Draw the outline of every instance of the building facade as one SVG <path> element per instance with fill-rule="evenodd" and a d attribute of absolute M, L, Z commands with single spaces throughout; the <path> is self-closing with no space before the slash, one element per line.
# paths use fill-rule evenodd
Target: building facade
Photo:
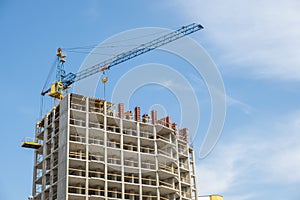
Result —
<path fill-rule="evenodd" d="M 117 105 L 117 109 L 113 109 L 113 104 L 100 99 L 90 98 L 75 94 L 68 94 L 64 99 L 38 122 L 36 126 L 36 138 L 43 144 L 39 149 L 35 150 L 33 178 L 33 196 L 35 200 L 102 200 L 106 199 L 151 200 L 197 200 L 196 182 L 194 156 L 193 150 L 188 143 L 188 133 L 187 129 L 178 130 L 176 124 L 171 122 L 171 118 L 167 117 L 159 120 L 156 119 L 156 111 L 152 110 L 150 116 L 144 114 L 141 118 L 140 107 L 135 107 L 134 112 L 129 111 L 125 112 L 123 104 Z"/>

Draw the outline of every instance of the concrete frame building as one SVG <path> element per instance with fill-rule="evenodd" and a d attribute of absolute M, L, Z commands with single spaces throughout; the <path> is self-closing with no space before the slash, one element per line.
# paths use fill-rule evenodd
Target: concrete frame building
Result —
<path fill-rule="evenodd" d="M 68 94 L 64 99 L 38 122 L 36 126 L 36 137 L 43 145 L 35 151 L 33 177 L 33 193 L 34 200 L 108 200 L 118 199 L 139 200 L 197 200 L 195 165 L 193 149 L 188 145 L 188 129 L 178 130 L 176 124 L 171 122 L 170 116 L 157 121 L 156 111 L 152 110 L 150 116 L 144 114 L 141 118 L 140 108 L 135 106 L 134 113 L 130 111 L 124 112 L 124 104 L 119 104 L 116 110 L 112 109 L 113 104 L 100 99 L 90 98 L 75 94 Z"/>

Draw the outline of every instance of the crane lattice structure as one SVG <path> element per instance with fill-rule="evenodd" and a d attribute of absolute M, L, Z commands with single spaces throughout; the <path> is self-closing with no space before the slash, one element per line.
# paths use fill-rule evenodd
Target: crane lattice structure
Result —
<path fill-rule="evenodd" d="M 63 91 L 67 90 L 73 83 L 93 75 L 100 72 L 103 72 L 110 69 L 112 67 L 143 54 L 183 37 L 190 34 L 203 29 L 203 25 L 193 23 L 187 26 L 183 26 L 179 29 L 167 34 L 153 40 L 144 44 L 142 44 L 128 51 L 115 56 L 101 62 L 88 68 L 78 72 L 79 73 L 75 73 L 69 72 L 71 73 L 66 74 L 64 67 L 65 60 L 65 56 L 63 53 L 61 48 L 58 49 L 57 54 L 58 59 L 59 63 L 57 66 L 56 75 L 56 80 L 51 86 L 51 88 L 42 91 L 41 94 L 42 95 L 49 93 L 49 96 L 60 99 L 64 98 L 63 97 Z"/>

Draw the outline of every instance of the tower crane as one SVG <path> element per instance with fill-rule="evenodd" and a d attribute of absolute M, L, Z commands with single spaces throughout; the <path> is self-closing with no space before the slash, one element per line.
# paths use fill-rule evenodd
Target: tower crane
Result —
<path fill-rule="evenodd" d="M 52 83 L 50 88 L 41 92 L 42 97 L 46 94 L 52 97 L 59 99 L 63 99 L 63 92 L 69 88 L 70 88 L 73 83 L 93 75 L 100 72 L 104 72 L 114 66 L 124 62 L 138 56 L 155 49 L 159 47 L 172 42 L 178 39 L 195 32 L 203 29 L 203 25 L 193 23 L 186 26 L 182 26 L 182 27 L 172 32 L 157 38 L 144 44 L 142 44 L 130 50 L 110 58 L 88 68 L 83 70 L 76 73 L 71 72 L 67 74 L 64 68 L 65 58 L 66 57 L 63 53 L 61 48 L 58 48 L 57 53 L 58 62 L 56 70 L 56 82 Z"/>
<path fill-rule="evenodd" d="M 114 66 L 148 52 L 166 44 L 170 43 L 183 37 L 190 34 L 203 29 L 203 25 L 193 23 L 186 26 L 182 26 L 182 27 L 176 30 L 146 43 L 140 45 L 130 50 L 112 57 L 88 68 L 83 70 L 76 73 L 71 72 L 67 74 L 64 68 L 65 58 L 66 56 L 63 52 L 61 48 L 58 48 L 56 56 L 58 57 L 56 69 L 56 79 L 54 83 L 52 83 L 50 88 L 48 89 L 43 88 L 41 95 L 43 96 L 47 94 L 52 97 L 56 99 L 63 99 L 63 92 L 70 88 L 72 84 L 78 81 L 93 75 L 100 72 L 104 72 Z M 22 147 L 36 149 L 40 148 L 42 145 L 38 142 L 36 138 L 28 138 L 30 137 L 24 139 L 22 143 Z M 105 78 L 101 81 L 104 83 L 108 80 Z"/>

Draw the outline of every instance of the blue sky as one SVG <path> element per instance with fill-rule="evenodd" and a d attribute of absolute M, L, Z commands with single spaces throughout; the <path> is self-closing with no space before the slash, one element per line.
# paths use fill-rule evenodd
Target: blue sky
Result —
<path fill-rule="evenodd" d="M 280 1 L 259 0 L 249 1 L 228 0 L 225 4 L 222 0 L 202 1 L 189 0 L 159 1 L 112 1 L 106 2 L 91 0 L 78 3 L 71 1 L 15 1 L 1 0 L 0 5 L 1 46 L 0 53 L 2 70 L 0 79 L 2 95 L 1 102 L 1 128 L 2 140 L 1 151 L 3 156 L 0 167 L 2 173 L 0 177 L 0 199 L 26 199 L 31 192 L 33 157 L 33 151 L 20 148 L 21 139 L 26 136 L 33 136 L 35 123 L 39 117 L 40 92 L 55 56 L 55 52 L 58 47 L 74 47 L 97 44 L 111 36 L 130 29 L 148 27 L 176 28 L 192 22 L 201 23 L 206 29 L 190 36 L 203 46 L 219 68 L 226 89 L 227 105 L 227 114 L 223 132 L 219 141 L 213 151 L 205 159 L 197 159 L 198 189 L 201 195 L 216 193 L 222 194 L 226 199 L 237 200 L 251 200 L 271 197 L 275 200 L 284 199 L 298 200 L 300 196 L 299 188 L 300 184 L 300 105 L 299 101 L 300 77 L 299 67 L 300 63 L 300 27 L 300 3 L 294 0 Z M 138 90 L 132 97 L 131 106 L 140 105 L 144 113 L 156 102 L 164 106 L 166 110 L 176 121 L 180 120 L 177 100 L 171 92 L 162 92 L 150 101 L 151 92 L 163 91 L 159 86 L 148 86 Z M 169 65 L 184 74 L 177 64 L 186 65 L 181 61 L 172 61 L 173 57 L 158 51 L 146 55 L 130 63 L 111 70 L 109 74 L 112 81 L 108 87 L 109 91 L 120 77 L 133 66 L 155 62 Z M 201 79 L 190 77 L 193 72 L 189 68 L 184 76 L 190 79 L 200 101 L 201 119 L 200 131 L 194 143 L 197 154 L 210 118 L 210 109 L 209 96 Z M 73 72 L 78 70 L 86 55 L 82 54 L 68 53 L 66 67 Z M 169 80 L 168 84 L 175 83 Z"/>

